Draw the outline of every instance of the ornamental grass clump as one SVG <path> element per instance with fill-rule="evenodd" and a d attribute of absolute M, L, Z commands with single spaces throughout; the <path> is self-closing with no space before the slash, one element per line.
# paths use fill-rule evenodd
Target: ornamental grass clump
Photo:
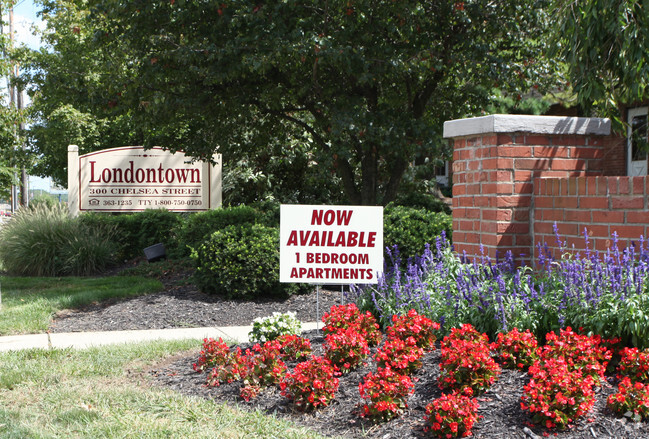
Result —
<path fill-rule="evenodd" d="M 386 421 L 398 416 L 407 408 L 407 399 L 414 391 L 414 385 L 409 377 L 392 370 L 390 367 L 379 367 L 376 373 L 371 372 L 367 374 L 359 385 L 360 396 L 369 402 L 363 404 L 361 408 L 361 415 L 375 421 Z"/>
<path fill-rule="evenodd" d="M 472 396 L 471 388 L 467 388 L 464 393 L 456 391 L 446 394 L 435 400 L 426 407 L 425 422 L 426 424 L 425 431 L 431 431 L 435 436 L 446 439 L 471 436 L 473 425 L 482 417 L 477 414 L 479 407 L 478 403 Z"/>
<path fill-rule="evenodd" d="M 335 372 L 334 368 L 328 360 L 322 357 L 313 357 L 308 360 L 297 364 L 292 373 L 286 374 L 280 383 L 281 394 L 286 397 L 292 400 L 296 408 L 300 411 L 309 411 L 321 406 L 327 406 L 334 398 L 339 386 L 339 379 L 335 377 Z"/>
<path fill-rule="evenodd" d="M 325 313 L 322 319 L 324 326 L 322 330 L 325 335 L 349 328 L 354 327 L 360 334 L 364 336 L 369 346 L 374 346 L 378 344 L 382 337 L 378 324 L 374 316 L 368 311 L 361 313 L 354 303 L 344 305 L 332 306 L 329 312 Z"/>
<path fill-rule="evenodd" d="M 536 337 L 528 330 L 521 332 L 514 328 L 507 333 L 499 333 L 495 342 L 490 345 L 491 350 L 493 351 L 497 360 L 506 368 L 516 368 L 522 370 L 531 366 L 538 357 L 537 351 L 538 345 Z"/>
<path fill-rule="evenodd" d="M 349 327 L 347 329 L 328 334 L 325 338 L 324 351 L 325 349 L 325 356 L 334 366 L 337 372 L 344 374 L 359 366 L 370 351 L 366 339 L 359 333 L 355 327 Z"/>
<path fill-rule="evenodd" d="M 594 391 L 595 379 L 592 375 L 582 373 L 581 369 L 575 369 L 569 365 L 564 357 L 559 356 L 554 358 L 546 358 L 536 362 L 529 368 L 530 380 L 528 384 L 524 386 L 524 391 L 521 401 L 521 409 L 532 414 L 532 421 L 549 429 L 556 428 L 563 429 L 569 426 L 577 419 L 586 415 L 595 403 L 595 395 Z"/>
<path fill-rule="evenodd" d="M 649 384 L 641 382 L 634 382 L 628 377 L 623 377 L 618 386 L 618 392 L 608 397 L 607 402 L 607 406 L 614 412 L 618 414 L 632 419 L 637 422 L 649 417 Z"/>

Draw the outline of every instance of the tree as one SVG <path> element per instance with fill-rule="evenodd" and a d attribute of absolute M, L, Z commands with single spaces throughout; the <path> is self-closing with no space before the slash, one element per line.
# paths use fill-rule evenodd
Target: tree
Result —
<path fill-rule="evenodd" d="M 463 1 L 287 0 L 206 2 L 195 0 L 88 0 L 93 12 L 91 21 L 100 25 L 95 37 L 106 51 L 124 60 L 132 71 L 123 83 L 105 90 L 116 111 L 128 115 L 142 131 L 146 145 L 160 145 L 173 151 L 178 149 L 198 158 L 210 158 L 215 150 L 234 157 L 259 154 L 269 143 L 290 146 L 297 142 L 313 142 L 314 162 L 333 171 L 340 180 L 349 203 L 357 204 L 384 204 L 394 199 L 407 169 L 416 161 L 440 155 L 442 121 L 478 112 L 488 100 L 492 87 L 525 90 L 547 71 L 540 57 L 544 1 L 479 0 Z"/>
<path fill-rule="evenodd" d="M 554 53 L 564 58 L 568 66 L 570 79 L 581 104 L 586 108 L 598 107 L 611 116 L 620 105 L 643 101 L 648 98 L 647 88 L 649 84 L 649 2 L 645 0 L 556 0 L 554 7 L 554 14 L 557 18 L 555 49 Z"/>
<path fill-rule="evenodd" d="M 39 158 L 32 170 L 35 175 L 52 177 L 56 183 L 65 186 L 67 182 L 67 147 L 71 144 L 79 145 L 81 154 L 101 149 L 126 145 L 138 145 L 142 143 L 142 137 L 134 126 L 128 112 L 113 112 L 114 102 L 109 91 L 125 81 L 131 71 L 124 59 L 117 60 L 96 43 L 95 34 L 98 25 L 89 18 L 88 2 L 84 0 L 40 0 L 41 10 L 40 14 L 47 26 L 40 34 L 45 47 L 35 50 L 24 47 L 16 51 L 15 57 L 23 67 L 23 73 L 20 79 L 21 86 L 27 89 L 32 101 L 29 111 L 32 122 L 28 134 L 32 149 Z"/>

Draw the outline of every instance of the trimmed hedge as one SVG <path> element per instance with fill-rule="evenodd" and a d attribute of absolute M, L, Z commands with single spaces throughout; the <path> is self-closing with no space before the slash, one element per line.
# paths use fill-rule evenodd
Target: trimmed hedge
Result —
<path fill-rule="evenodd" d="M 231 225 L 216 231 L 201 245 L 191 253 L 197 267 L 194 277 L 196 284 L 201 291 L 235 299 L 251 299 L 261 297 L 286 297 L 294 293 L 309 291 L 310 286 L 303 284 L 279 283 L 279 232 L 277 228 L 256 224 L 244 224 L 242 225 Z"/>

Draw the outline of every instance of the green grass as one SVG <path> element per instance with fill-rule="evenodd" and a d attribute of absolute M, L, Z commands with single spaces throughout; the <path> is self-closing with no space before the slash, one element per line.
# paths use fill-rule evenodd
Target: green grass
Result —
<path fill-rule="evenodd" d="M 0 353 L 0 438 L 227 438 L 320 438 L 321 436 L 259 412 L 248 412 L 233 406 L 181 395 L 170 390 L 151 386 L 145 370 L 151 365 L 169 355 L 200 347 L 200 340 L 155 342 L 77 350 L 66 349 L 34 350 Z"/>
<path fill-rule="evenodd" d="M 47 330 L 54 315 L 59 311 L 66 309 L 70 309 L 112 298 L 122 298 L 136 296 L 160 291 L 163 287 L 160 281 L 151 278 L 115 276 L 103 278 L 84 278 L 70 277 L 54 278 L 24 277 L 0 277 L 0 286 L 2 294 L 2 307 L 0 311 L 0 335 L 10 335 L 32 333 L 41 333 Z"/>

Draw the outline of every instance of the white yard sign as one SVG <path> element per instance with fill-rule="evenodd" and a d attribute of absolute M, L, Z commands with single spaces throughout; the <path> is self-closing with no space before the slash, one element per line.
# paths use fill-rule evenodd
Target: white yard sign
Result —
<path fill-rule="evenodd" d="M 327 206 L 305 205 L 282 205 L 280 212 L 280 282 L 323 284 L 375 284 L 379 275 L 383 270 L 383 207 L 364 206 Z"/>
<path fill-rule="evenodd" d="M 172 153 L 156 148 L 146 150 L 142 147 L 126 147 L 103 150 L 79 156 L 77 147 L 73 145 L 69 147 L 68 157 L 69 171 L 68 176 L 69 206 L 74 216 L 81 211 L 130 212 L 161 208 L 179 212 L 202 211 L 219 207 L 221 203 L 221 166 L 220 155 L 215 156 L 216 165 L 203 162 L 194 162 L 182 152 Z"/>

